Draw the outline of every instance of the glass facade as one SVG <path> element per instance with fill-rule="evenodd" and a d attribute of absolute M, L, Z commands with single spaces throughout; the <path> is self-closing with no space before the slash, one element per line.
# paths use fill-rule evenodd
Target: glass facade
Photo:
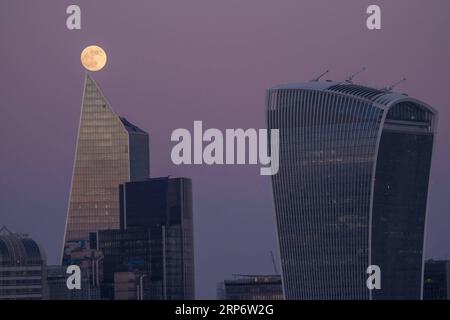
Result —
<path fill-rule="evenodd" d="M 119 208 L 119 184 L 132 180 L 142 180 L 149 177 L 149 163 L 148 134 L 115 114 L 93 80 L 86 75 L 76 151 L 68 210 L 65 235 L 65 250 L 69 241 L 89 240 L 89 233 L 104 229 L 116 229 L 120 227 Z"/>
<path fill-rule="evenodd" d="M 423 296 L 424 300 L 450 300 L 450 261 L 446 260 L 427 260 L 425 264 L 424 277 L 424 292 Z"/>
<path fill-rule="evenodd" d="M 434 112 L 422 104 L 405 96 L 347 83 L 337 83 L 328 81 L 275 87 L 267 92 L 267 124 L 269 129 L 280 129 L 280 170 L 272 179 L 279 243 L 283 274 L 284 294 L 287 299 L 360 299 L 383 298 L 421 298 L 422 252 L 427 193 L 434 128 Z M 366 288 L 367 267 L 372 264 L 380 264 L 384 288 L 374 293 Z M 391 188 L 390 195 L 383 193 L 384 188 Z"/>
<path fill-rule="evenodd" d="M 144 227 L 149 229 L 152 243 L 151 270 L 149 277 L 151 281 L 153 290 L 157 288 L 162 288 L 155 291 L 161 299 L 195 299 L 194 267 L 193 220 L 192 181 L 187 178 L 154 178 L 143 181 L 126 183 L 121 186 L 120 191 L 122 227 L 127 230 L 138 227 Z"/>
<path fill-rule="evenodd" d="M 114 282 L 115 275 L 119 272 L 131 273 L 138 276 L 143 276 L 143 299 L 194 299 L 195 295 L 194 286 L 194 262 L 193 239 L 192 202 L 192 187 L 191 180 L 186 178 L 156 178 L 143 181 L 126 183 L 120 186 L 121 230 L 106 230 L 98 231 L 96 237 L 92 235 L 91 244 L 96 244 L 98 249 L 104 253 L 103 267 L 104 283 L 102 291 L 103 297 L 113 299 L 116 290 Z"/>
<path fill-rule="evenodd" d="M 150 231 L 146 228 L 134 228 L 127 230 L 101 230 L 96 233 L 96 239 L 97 249 L 103 253 L 103 279 L 101 291 L 102 298 L 107 299 L 115 299 L 114 286 L 115 273 L 122 272 L 129 272 L 149 275 L 151 266 L 151 259 L 153 252 L 153 247 L 150 235 Z"/>
<path fill-rule="evenodd" d="M 376 169 L 373 200 L 371 251 L 371 263 L 379 266 L 382 271 L 382 289 L 373 291 L 373 299 L 417 299 L 421 297 L 422 285 L 422 270 L 425 217 L 433 141 L 433 135 L 430 129 L 433 118 L 432 113 L 414 103 L 401 103 L 390 108 L 387 113 L 380 141 Z"/>

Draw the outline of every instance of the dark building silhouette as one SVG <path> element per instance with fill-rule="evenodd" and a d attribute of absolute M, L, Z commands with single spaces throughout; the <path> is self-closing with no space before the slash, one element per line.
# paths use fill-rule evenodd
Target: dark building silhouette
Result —
<path fill-rule="evenodd" d="M 126 230 L 138 227 L 144 227 L 150 229 L 152 244 L 157 246 L 153 251 L 159 254 L 152 255 L 152 263 L 153 269 L 149 279 L 153 282 L 162 281 L 163 299 L 194 299 L 195 294 L 194 285 L 194 261 L 193 226 L 192 181 L 187 178 L 165 178 L 154 178 L 143 181 L 125 183 L 120 186 L 122 227 Z"/>
<path fill-rule="evenodd" d="M 148 134 L 113 112 L 104 96 L 91 77 L 86 74 L 74 165 L 65 234 L 64 254 L 68 254 L 68 243 L 72 241 L 88 241 L 90 232 L 105 229 L 116 229 L 120 228 L 119 192 L 118 187 L 122 182 L 147 179 L 149 175 L 149 159 Z"/>
<path fill-rule="evenodd" d="M 236 275 L 236 278 L 232 280 L 225 280 L 218 285 L 218 289 L 217 296 L 219 300 L 279 300 L 283 299 L 283 293 L 281 276 L 277 275 Z"/>
<path fill-rule="evenodd" d="M 121 277 L 140 278 L 139 282 L 142 289 L 141 299 L 194 299 L 195 295 L 194 286 L 193 226 L 192 205 L 192 184 L 190 179 L 184 178 L 154 178 L 143 181 L 125 183 L 120 186 L 121 230 L 101 230 L 92 235 L 91 243 L 104 253 L 103 268 L 104 281 L 103 292 L 104 298 L 113 298 L 116 292 L 125 292 L 114 287 L 118 272 L 130 274 Z"/>
<path fill-rule="evenodd" d="M 148 275 L 151 271 L 151 257 L 155 255 L 152 245 L 149 228 L 134 228 L 127 230 L 100 230 L 91 236 L 92 239 L 91 244 L 95 244 L 104 255 L 103 264 L 102 297 L 106 299 L 115 299 L 115 273 L 133 273 L 137 275 Z M 149 299 L 158 297 L 157 293 L 152 295 L 149 292 L 150 288 L 145 293 L 145 298 Z"/>
<path fill-rule="evenodd" d="M 424 291 L 423 296 L 424 300 L 450 300 L 450 261 L 446 260 L 428 260 L 425 262 L 424 281 Z"/>
<path fill-rule="evenodd" d="M 269 129 L 279 129 L 280 170 L 272 179 L 285 295 L 286 299 L 418 299 L 422 297 L 424 231 L 431 158 L 437 119 L 437 112 L 424 103 L 403 94 L 356 85 L 349 82 L 313 81 L 308 83 L 283 85 L 268 90 L 266 104 L 267 124 Z M 366 272 L 369 265 L 378 265 L 381 269 L 381 290 L 367 290 L 366 281 L 368 276 Z"/>
<path fill-rule="evenodd" d="M 46 258 L 45 253 L 37 243 L 26 235 L 15 234 L 11 232 L 4 227 L 0 228 L 0 300 L 40 300 L 46 298 Z"/>

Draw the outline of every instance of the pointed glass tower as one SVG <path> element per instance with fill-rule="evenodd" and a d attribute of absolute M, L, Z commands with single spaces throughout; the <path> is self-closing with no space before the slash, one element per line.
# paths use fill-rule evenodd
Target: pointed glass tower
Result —
<path fill-rule="evenodd" d="M 66 224 L 64 244 L 64 253 L 69 252 L 72 246 L 82 244 L 86 245 L 89 239 L 89 233 L 104 229 L 118 229 L 120 225 L 119 192 L 119 184 L 129 181 L 134 181 L 147 179 L 149 175 L 149 153 L 148 134 L 113 112 L 107 101 L 94 81 L 86 74 L 78 135 Z"/>

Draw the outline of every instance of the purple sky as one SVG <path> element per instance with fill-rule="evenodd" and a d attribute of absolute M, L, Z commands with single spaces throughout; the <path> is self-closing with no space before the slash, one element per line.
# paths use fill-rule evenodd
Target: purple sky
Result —
<path fill-rule="evenodd" d="M 342 80 L 365 65 L 369 69 L 355 80 L 370 86 L 384 87 L 404 77 L 409 80 L 395 89 L 429 103 L 440 112 L 438 133 L 431 178 L 427 246 L 427 256 L 450 258 L 450 149 L 448 145 L 450 111 L 450 54 L 449 31 L 450 0 L 349 1 L 297 0 L 233 0 L 51 1 L 0 1 L 0 97 L 1 115 L 0 138 L 0 221 L 14 231 L 28 233 L 46 249 L 50 263 L 57 263 L 62 243 L 80 109 L 84 71 L 79 62 L 80 51 L 88 44 L 97 44 L 105 48 L 109 59 L 106 68 L 92 75 L 117 113 L 126 117 L 150 133 L 152 176 L 188 176 L 194 180 L 197 297 L 214 299 L 216 283 L 234 273 L 273 273 L 269 250 L 277 252 L 274 221 L 269 180 L 259 176 L 259 166 L 174 166 L 170 159 L 170 133 L 177 128 L 192 128 L 193 120 L 203 120 L 204 127 L 229 128 L 264 128 L 264 98 L 266 89 L 276 84 L 309 80 L 330 68 L 329 79 Z M 370 3 L 382 6 L 382 31 L 368 31 L 365 26 L 365 10 Z M 82 12 L 82 31 L 70 31 L 65 28 L 66 6 L 75 3 L 80 5 Z"/>

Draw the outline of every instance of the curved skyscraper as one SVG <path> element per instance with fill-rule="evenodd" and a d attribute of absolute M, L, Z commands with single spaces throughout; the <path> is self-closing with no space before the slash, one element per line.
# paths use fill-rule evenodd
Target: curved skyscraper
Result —
<path fill-rule="evenodd" d="M 65 234 L 65 253 L 71 250 L 70 246 L 76 246 L 89 240 L 89 233 L 105 229 L 120 229 L 119 185 L 125 182 L 148 179 L 149 173 L 149 149 L 148 134 L 113 112 L 107 101 L 94 81 L 86 74 L 81 113 L 72 180 Z"/>
<path fill-rule="evenodd" d="M 405 95 L 356 85 L 349 82 L 315 81 L 309 83 L 278 86 L 268 90 L 266 101 L 267 123 L 269 129 L 280 129 L 280 170 L 272 179 L 278 235 L 282 267 L 285 299 L 420 299 L 422 294 L 423 252 L 429 175 L 437 115 L 436 111 L 424 103 Z M 369 290 L 366 285 L 368 265 L 378 265 L 381 271 L 381 289 Z"/>

